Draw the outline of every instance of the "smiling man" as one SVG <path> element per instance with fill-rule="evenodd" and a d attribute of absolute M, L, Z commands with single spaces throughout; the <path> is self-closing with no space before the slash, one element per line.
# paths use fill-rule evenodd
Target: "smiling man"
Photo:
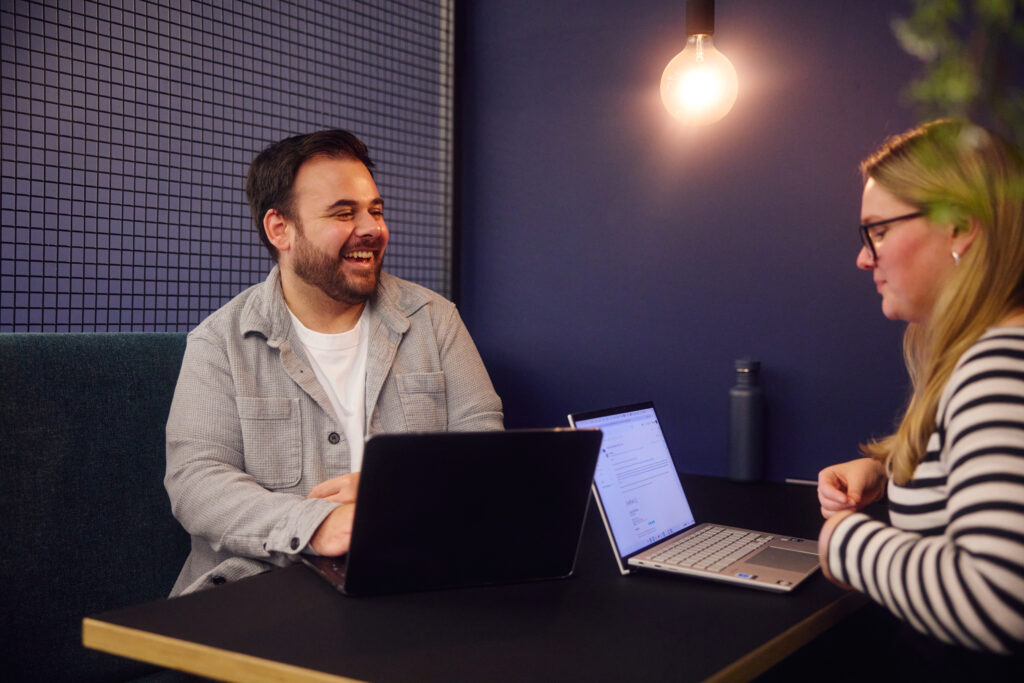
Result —
<path fill-rule="evenodd" d="M 502 408 L 478 353 L 453 304 L 433 292 L 381 271 L 389 234 L 366 146 L 348 131 L 330 130 L 288 138 L 267 148 L 252 162 L 246 187 L 256 229 L 277 264 L 264 282 L 242 292 L 190 333 L 167 427 L 167 468 L 165 482 L 175 516 L 192 536 L 192 550 L 170 595 L 192 592 L 291 563 L 303 552 L 337 556 L 347 551 L 365 437 L 384 432 L 497 430 L 503 427 Z"/>

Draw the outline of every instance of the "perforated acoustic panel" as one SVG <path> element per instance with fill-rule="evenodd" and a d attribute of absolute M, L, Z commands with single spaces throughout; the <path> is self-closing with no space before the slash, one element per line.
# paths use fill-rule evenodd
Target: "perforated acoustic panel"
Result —
<path fill-rule="evenodd" d="M 3 1 L 0 22 L 2 111 L 0 232 L 0 331 L 186 331 L 243 289 L 263 279 L 271 265 L 248 212 L 243 185 L 250 160 L 265 146 L 289 135 L 338 126 L 355 132 L 369 147 L 392 235 L 385 269 L 451 296 L 452 0 L 300 1 L 151 2 L 143 0 Z"/>

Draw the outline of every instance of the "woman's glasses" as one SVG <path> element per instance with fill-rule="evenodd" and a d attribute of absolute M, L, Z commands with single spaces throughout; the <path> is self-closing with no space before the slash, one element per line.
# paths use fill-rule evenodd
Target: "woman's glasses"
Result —
<path fill-rule="evenodd" d="M 881 228 L 895 222 L 920 217 L 924 215 L 922 211 L 918 211 L 891 218 L 859 225 L 863 245 L 867 247 L 871 254 L 873 262 L 877 260 L 877 255 L 876 246 L 881 243 L 887 230 Z"/>

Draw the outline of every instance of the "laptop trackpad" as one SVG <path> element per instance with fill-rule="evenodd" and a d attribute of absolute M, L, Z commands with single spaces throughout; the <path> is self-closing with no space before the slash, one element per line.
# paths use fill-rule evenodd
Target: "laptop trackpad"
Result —
<path fill-rule="evenodd" d="M 768 547 L 755 555 L 744 560 L 745 563 L 771 567 L 797 572 L 803 572 L 814 568 L 818 563 L 818 556 L 813 554 Z"/>

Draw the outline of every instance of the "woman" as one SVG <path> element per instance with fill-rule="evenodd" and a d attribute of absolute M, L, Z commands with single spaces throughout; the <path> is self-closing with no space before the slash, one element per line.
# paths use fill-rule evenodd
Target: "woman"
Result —
<path fill-rule="evenodd" d="M 906 412 L 894 434 L 862 447 L 863 458 L 826 468 L 819 474 L 818 495 L 825 522 L 818 542 L 823 570 L 834 582 L 859 589 L 916 629 L 948 643 L 994 653 L 1021 653 L 1024 642 L 1024 164 L 1019 153 L 992 133 L 962 120 L 941 120 L 892 138 L 860 165 L 865 182 L 861 214 L 863 244 L 856 265 L 872 274 L 887 318 L 908 321 L 903 350 L 913 389 Z M 891 526 L 856 511 L 880 498 L 887 487 Z"/>

